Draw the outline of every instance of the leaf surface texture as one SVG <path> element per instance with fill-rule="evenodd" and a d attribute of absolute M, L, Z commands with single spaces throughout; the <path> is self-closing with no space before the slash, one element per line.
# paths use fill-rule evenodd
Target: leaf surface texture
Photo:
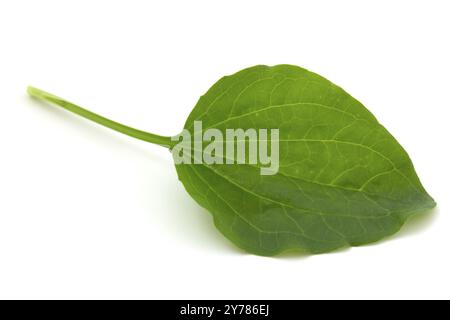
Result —
<path fill-rule="evenodd" d="M 228 128 L 259 129 L 279 128 L 280 140 L 280 166 L 277 175 L 260 176 L 260 165 L 242 164 L 227 165 L 185 164 L 176 165 L 178 175 L 190 195 L 202 206 L 212 213 L 216 227 L 229 239 L 244 250 L 261 255 L 274 255 L 289 250 L 298 250 L 309 253 L 323 253 L 347 246 L 353 246 L 373 242 L 397 232 L 411 214 L 434 207 L 435 203 L 422 186 L 407 153 L 393 137 L 363 105 L 339 87 L 322 77 L 299 67 L 287 65 L 272 66 L 257 66 L 243 70 L 233 75 L 222 78 L 200 99 L 188 118 L 184 127 L 192 132 L 194 120 L 202 120 L 204 130 L 215 127 L 223 132 Z"/>

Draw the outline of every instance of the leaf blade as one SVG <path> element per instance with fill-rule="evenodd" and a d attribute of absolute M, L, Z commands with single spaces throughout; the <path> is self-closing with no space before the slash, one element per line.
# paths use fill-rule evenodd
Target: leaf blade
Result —
<path fill-rule="evenodd" d="M 223 131 L 227 128 L 280 128 L 280 170 L 275 176 L 259 176 L 259 166 L 243 165 L 197 165 L 181 164 L 176 166 L 178 175 L 190 195 L 201 205 L 212 213 L 217 227 L 228 239 L 245 250 L 259 255 L 274 255 L 287 250 L 299 250 L 312 253 L 328 252 L 344 246 L 358 245 L 376 241 L 398 231 L 409 216 L 416 212 L 434 207 L 434 201 L 425 191 L 406 152 L 400 145 L 364 106 L 339 87 L 318 75 L 298 67 L 286 65 L 273 66 L 258 66 L 246 69 L 218 81 L 199 101 L 186 121 L 185 128 L 192 129 L 194 120 L 203 120 L 204 129 L 215 128 Z"/>

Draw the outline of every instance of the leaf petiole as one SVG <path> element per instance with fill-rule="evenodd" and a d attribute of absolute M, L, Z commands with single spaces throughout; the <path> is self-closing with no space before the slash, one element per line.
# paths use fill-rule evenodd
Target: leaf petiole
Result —
<path fill-rule="evenodd" d="M 63 99 L 52 94 L 31 86 L 30 85 L 27 89 L 28 94 L 32 97 L 50 102 L 80 116 L 104 126 L 129 136 L 158 145 L 169 148 L 173 147 L 174 143 L 171 139 L 171 137 L 163 136 L 158 135 L 135 129 L 106 118 L 81 107 Z"/>

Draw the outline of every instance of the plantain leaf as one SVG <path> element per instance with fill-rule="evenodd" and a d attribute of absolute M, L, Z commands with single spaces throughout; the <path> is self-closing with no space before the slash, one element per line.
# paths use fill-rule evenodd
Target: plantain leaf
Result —
<path fill-rule="evenodd" d="M 416 174 L 411 161 L 404 149 L 364 106 L 339 87 L 322 77 L 299 67 L 288 65 L 280 65 L 272 67 L 257 66 L 243 70 L 233 75 L 222 78 L 200 99 L 186 121 L 185 128 L 192 132 L 195 120 L 202 120 L 204 130 L 215 127 L 224 133 L 226 128 L 279 128 L 279 171 L 274 175 L 260 175 L 260 165 L 240 164 L 177 164 L 176 168 L 179 178 L 190 195 L 213 215 L 215 225 L 225 237 L 241 248 L 254 254 L 271 256 L 289 250 L 298 250 L 310 253 L 323 253 L 347 246 L 361 245 L 379 240 L 396 232 L 412 214 L 434 207 L 435 203 L 422 186 Z"/>
<path fill-rule="evenodd" d="M 200 99 L 188 118 L 183 131 L 195 137 L 186 144 L 188 151 L 181 158 L 188 161 L 179 164 L 181 137 L 165 137 L 135 129 L 108 119 L 40 89 L 29 87 L 27 92 L 33 97 L 51 102 L 92 121 L 135 138 L 171 148 L 179 178 L 190 195 L 213 215 L 215 225 L 228 239 L 241 248 L 254 254 L 272 256 L 291 249 L 309 253 L 323 253 L 343 247 L 360 245 L 376 241 L 397 232 L 409 217 L 416 213 L 434 207 L 435 203 L 420 183 L 410 159 L 404 149 L 364 106 L 339 87 L 318 75 L 296 66 L 279 65 L 274 67 L 256 66 L 221 79 Z M 273 136 L 244 138 L 246 142 L 269 142 L 273 154 L 272 141 L 279 141 L 277 170 L 270 170 L 270 174 L 262 174 L 266 168 L 264 161 L 238 163 L 237 153 L 224 155 L 213 148 L 204 148 L 206 143 L 195 134 L 197 121 L 201 121 L 200 138 L 210 129 L 215 129 L 224 140 L 213 139 L 222 147 L 228 143 L 227 129 L 278 129 L 277 140 Z M 213 162 L 202 161 L 206 156 L 222 160 Z"/>

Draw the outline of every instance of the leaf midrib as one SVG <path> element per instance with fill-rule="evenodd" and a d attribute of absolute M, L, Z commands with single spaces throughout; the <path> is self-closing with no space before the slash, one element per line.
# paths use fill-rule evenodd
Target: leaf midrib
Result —
<path fill-rule="evenodd" d="M 279 171 L 277 174 L 290 178 L 322 186 L 327 187 L 339 189 L 349 191 L 358 192 L 369 196 L 373 196 L 382 197 L 388 200 L 394 201 L 398 201 L 402 199 L 391 198 L 383 194 L 379 194 L 366 191 L 362 187 L 358 188 L 346 187 L 340 185 L 323 183 L 313 180 L 311 180 L 296 176 L 292 176 L 285 173 Z M 390 162 L 393 168 L 376 174 L 368 179 L 363 185 L 367 184 L 368 181 L 372 180 L 377 177 L 390 172 L 390 171 L 395 170 L 401 173 L 399 169 L 395 167 L 392 161 Z M 243 165 L 259 169 L 263 169 L 260 166 L 254 165 L 248 163 L 238 164 Z M 402 174 L 400 175 L 408 181 L 408 183 L 412 184 L 407 177 Z M 221 158 L 225 160 L 231 160 L 235 161 L 235 159 L 231 159 L 224 156 Z M 194 151 L 199 149 L 193 148 L 187 148 L 187 150 Z M 418 193 L 423 193 L 422 192 L 413 185 Z M 341 141 L 337 140 L 334 142 L 340 142 L 344 143 L 347 141 Z M 365 146 L 354 143 L 352 143 L 358 146 Z M 385 157 L 380 153 L 386 160 L 391 160 Z M 204 166 L 209 167 L 203 163 L 200 164 Z M 318 142 L 322 142 L 322 140 L 315 140 Z M 371 150 L 375 152 L 375 150 L 373 150 L 368 147 Z M 195 157 L 195 151 L 194 153 L 194 159 Z"/>

